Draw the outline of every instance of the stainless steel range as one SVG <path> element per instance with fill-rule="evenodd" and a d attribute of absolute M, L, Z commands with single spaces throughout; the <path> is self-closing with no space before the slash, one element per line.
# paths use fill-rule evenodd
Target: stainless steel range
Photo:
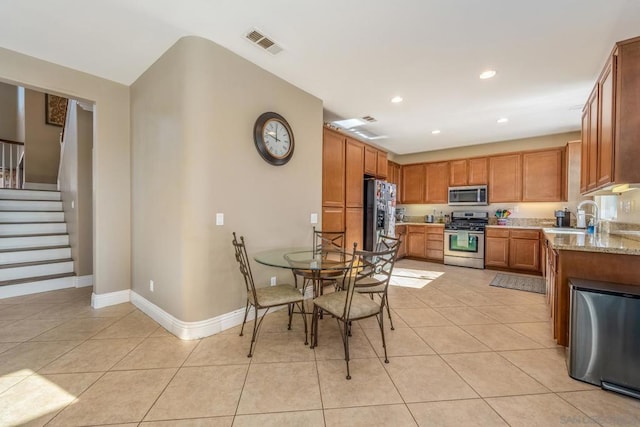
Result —
<path fill-rule="evenodd" d="M 444 264 L 484 269 L 485 228 L 488 223 L 488 212 L 477 212 L 453 211 L 451 217 L 451 222 L 445 225 L 444 238 Z"/>

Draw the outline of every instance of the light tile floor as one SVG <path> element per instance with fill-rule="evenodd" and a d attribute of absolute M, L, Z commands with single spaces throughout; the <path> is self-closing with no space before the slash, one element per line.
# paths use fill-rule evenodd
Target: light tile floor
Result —
<path fill-rule="evenodd" d="M 354 325 L 351 340 L 352 380 L 346 381 L 342 346 L 335 321 L 326 317 L 320 323 L 319 345 L 314 351 L 304 345 L 302 322 L 298 315 L 291 331 L 287 331 L 284 311 L 267 315 L 253 359 L 246 358 L 250 336 L 238 337 L 239 327 L 199 341 L 180 341 L 129 303 L 94 311 L 89 304 L 91 288 L 71 289 L 0 300 L 0 425 L 241 426 L 464 426 L 640 425 L 640 402 L 573 380 L 567 375 L 563 349 L 553 344 L 544 296 L 488 286 L 496 272 L 404 260 L 396 266 L 423 271 L 426 277 L 438 277 L 422 288 L 391 286 L 390 295 L 395 331 L 386 328 L 390 364 L 384 364 L 379 331 L 372 318 Z"/>

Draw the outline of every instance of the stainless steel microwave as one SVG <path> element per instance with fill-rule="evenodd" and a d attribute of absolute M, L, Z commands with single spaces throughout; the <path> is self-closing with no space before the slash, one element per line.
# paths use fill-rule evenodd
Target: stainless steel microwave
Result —
<path fill-rule="evenodd" d="M 448 192 L 448 204 L 452 206 L 473 205 L 488 205 L 487 185 L 479 185 L 477 186 L 471 186 L 449 187 Z"/>

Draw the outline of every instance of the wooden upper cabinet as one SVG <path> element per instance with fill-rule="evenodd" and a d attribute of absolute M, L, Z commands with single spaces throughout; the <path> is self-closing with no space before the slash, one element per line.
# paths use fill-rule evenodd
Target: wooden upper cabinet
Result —
<path fill-rule="evenodd" d="M 322 176 L 322 206 L 344 207 L 345 203 L 345 142 L 346 138 L 341 134 L 324 129 L 323 141 Z"/>
<path fill-rule="evenodd" d="M 590 128 L 589 117 L 589 110 L 587 107 L 583 112 L 582 118 L 581 131 L 581 157 L 580 180 L 580 192 L 584 194 L 587 190 L 588 176 L 588 171 L 589 139 L 589 132 Z"/>
<path fill-rule="evenodd" d="M 365 146 L 364 157 L 364 173 L 368 175 L 375 176 L 377 172 L 377 150 L 374 148 L 369 146 Z"/>
<path fill-rule="evenodd" d="M 412 204 L 413 203 L 424 203 L 425 189 L 425 164 L 413 164 L 411 165 L 403 165 L 401 169 L 401 179 L 402 185 L 401 189 L 402 193 L 402 203 Z"/>
<path fill-rule="evenodd" d="M 388 178 L 388 168 L 387 153 L 382 151 L 378 151 L 377 154 L 377 171 L 376 176 L 382 179 Z"/>
<path fill-rule="evenodd" d="M 522 160 L 523 178 L 522 187 L 522 202 L 550 202 L 561 201 L 563 196 L 563 182 L 564 148 L 522 153 Z"/>
<path fill-rule="evenodd" d="M 468 185 L 468 159 L 461 159 L 459 160 L 453 160 L 448 163 L 450 163 L 449 174 L 450 172 L 449 181 L 449 186 L 463 186 Z"/>
<path fill-rule="evenodd" d="M 426 163 L 425 168 L 426 181 L 425 184 L 425 203 L 444 204 L 448 203 L 449 170 L 449 162 L 438 162 L 434 163 Z"/>
<path fill-rule="evenodd" d="M 517 202 L 522 200 L 522 159 L 520 153 L 489 157 L 489 185 L 488 190 L 490 203 L 511 202 Z"/>
<path fill-rule="evenodd" d="M 599 122 L 599 133 L 597 155 L 597 180 L 596 185 L 599 187 L 606 185 L 614 181 L 613 169 L 614 133 L 615 84 L 616 56 L 611 56 L 599 81 L 599 109 L 600 113 Z"/>
<path fill-rule="evenodd" d="M 388 164 L 387 169 L 388 173 L 387 174 L 387 180 L 389 183 L 393 183 L 397 185 L 399 184 L 400 165 L 397 164 L 391 161 L 387 161 Z"/>
<path fill-rule="evenodd" d="M 345 155 L 346 159 L 345 166 L 346 173 L 345 174 L 346 188 L 345 197 L 346 207 L 363 208 L 364 174 L 364 169 L 365 145 L 354 139 L 348 138 L 346 141 L 346 146 Z"/>
<path fill-rule="evenodd" d="M 487 167 L 488 160 L 485 156 L 480 158 L 474 158 L 468 159 L 468 174 L 467 172 L 468 180 L 467 185 L 484 185 L 488 184 L 488 165 Z"/>
<path fill-rule="evenodd" d="M 588 102 L 589 114 L 589 135 L 587 147 L 588 151 L 587 176 L 587 191 L 595 189 L 597 185 L 597 167 L 598 161 L 597 157 L 598 151 L 598 87 L 596 86 Z"/>
<path fill-rule="evenodd" d="M 485 156 L 480 158 L 461 159 L 449 161 L 449 175 L 449 186 L 483 185 L 488 184 L 487 164 L 488 160 Z"/>
<path fill-rule="evenodd" d="M 603 188 L 612 188 L 615 184 L 640 183 L 640 169 L 637 164 L 640 153 L 640 105 L 637 100 L 640 92 L 640 37 L 616 43 L 583 110 L 582 134 L 583 152 L 582 160 L 581 193 Z"/>

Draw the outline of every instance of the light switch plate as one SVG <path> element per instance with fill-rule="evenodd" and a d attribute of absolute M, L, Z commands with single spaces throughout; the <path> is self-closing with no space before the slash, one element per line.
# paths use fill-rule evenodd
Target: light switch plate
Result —
<path fill-rule="evenodd" d="M 222 213 L 217 213 L 216 216 L 216 225 L 220 226 L 223 225 L 224 225 L 224 214 Z"/>
<path fill-rule="evenodd" d="M 317 224 L 318 222 L 318 214 L 316 213 L 311 213 L 310 218 L 310 223 L 313 224 Z"/>

